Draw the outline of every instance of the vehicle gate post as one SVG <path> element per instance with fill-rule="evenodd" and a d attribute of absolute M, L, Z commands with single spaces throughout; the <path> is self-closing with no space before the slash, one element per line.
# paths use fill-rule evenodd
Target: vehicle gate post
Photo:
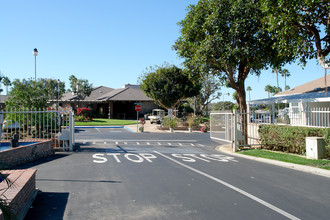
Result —
<path fill-rule="evenodd" d="M 237 112 L 236 108 L 233 112 L 233 126 L 232 124 L 233 130 L 233 145 L 232 143 L 233 148 L 233 152 L 236 152 L 237 150 Z"/>

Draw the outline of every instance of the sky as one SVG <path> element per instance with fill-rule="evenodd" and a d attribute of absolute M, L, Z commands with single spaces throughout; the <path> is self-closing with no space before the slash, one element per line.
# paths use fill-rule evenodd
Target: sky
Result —
<path fill-rule="evenodd" d="M 176 24 L 185 18 L 187 5 L 197 4 L 198 0 L 168 0 L 164 1 L 146 0 L 128 0 L 124 1 L 104 0 L 58 0 L 54 1 L 48 0 L 0 0 L 0 70 L 3 76 L 8 76 L 10 80 L 35 78 L 35 58 L 32 53 L 34 48 L 38 49 L 39 53 L 36 59 L 37 78 L 48 78 L 59 79 L 67 84 L 65 88 L 69 88 L 69 76 L 74 75 L 80 79 L 88 79 L 94 87 L 103 86 L 114 88 L 120 88 L 125 84 L 136 84 L 139 77 L 147 67 L 163 64 L 165 62 L 180 66 L 183 62 L 171 47 L 180 35 L 180 27 Z M 292 88 L 324 76 L 324 70 L 317 64 L 316 60 L 310 60 L 303 70 L 298 64 L 285 65 L 291 75 L 287 80 L 287 84 Z M 259 77 L 251 75 L 246 79 L 246 86 L 252 87 L 251 100 L 266 98 L 268 93 L 263 90 L 267 84 L 276 85 L 276 76 L 269 70 L 264 70 Z M 220 90 L 224 94 L 218 101 L 233 101 L 232 96 L 233 90 L 224 88 Z M 284 78 L 280 76 L 280 86 L 284 89 Z M 247 100 L 251 97 L 247 94 Z"/>

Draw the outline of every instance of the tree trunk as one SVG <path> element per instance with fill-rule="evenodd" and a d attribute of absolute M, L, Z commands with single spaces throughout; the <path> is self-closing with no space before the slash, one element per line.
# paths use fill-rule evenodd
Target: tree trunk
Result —
<path fill-rule="evenodd" d="M 278 69 L 276 69 L 276 74 L 277 84 L 277 88 L 279 88 L 279 84 L 278 75 Z"/>
<path fill-rule="evenodd" d="M 245 146 L 248 142 L 247 129 L 247 110 L 246 97 L 246 93 L 244 88 L 244 82 L 242 82 L 241 85 L 238 86 L 238 90 L 236 90 L 239 99 L 240 111 L 241 115 L 240 120 L 239 120 L 242 127 L 242 133 L 244 136 L 244 142 Z"/>
<path fill-rule="evenodd" d="M 237 68 L 238 74 L 236 80 L 234 76 L 235 72 L 234 68 L 228 70 L 226 73 L 228 79 L 231 87 L 236 90 L 237 95 L 239 103 L 240 113 L 241 111 L 241 116 L 239 120 L 241 125 L 242 134 L 244 135 L 244 139 L 245 145 L 248 143 L 247 140 L 248 139 L 247 132 L 247 109 L 246 98 L 245 85 L 245 81 L 250 71 L 250 67 L 246 66 L 247 62 L 247 60 L 242 60 L 239 65 L 238 70 Z"/>

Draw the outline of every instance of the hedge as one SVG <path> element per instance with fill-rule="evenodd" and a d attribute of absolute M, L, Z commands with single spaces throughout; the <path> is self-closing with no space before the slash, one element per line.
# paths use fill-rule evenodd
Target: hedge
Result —
<path fill-rule="evenodd" d="M 327 157 L 330 157 L 330 128 L 314 128 L 302 127 L 279 125 L 262 125 L 259 129 L 261 140 L 261 147 L 266 148 L 270 150 L 284 151 L 285 152 L 300 154 L 304 155 L 306 151 L 305 142 L 305 137 L 323 137 L 325 144 L 327 152 Z"/>

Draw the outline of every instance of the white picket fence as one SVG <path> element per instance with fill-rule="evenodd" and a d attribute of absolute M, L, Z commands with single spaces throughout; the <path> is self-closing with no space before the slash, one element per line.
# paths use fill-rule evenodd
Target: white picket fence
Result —
<path fill-rule="evenodd" d="M 1 142 L 10 142 L 15 134 L 20 142 L 36 142 L 44 140 L 53 140 L 53 145 L 55 150 L 68 151 L 72 151 L 75 144 L 74 127 L 74 114 L 71 109 L 57 110 L 49 108 L 45 110 L 39 109 L 13 109 L 0 111 L 0 120 L 1 128 L 0 130 Z"/>

